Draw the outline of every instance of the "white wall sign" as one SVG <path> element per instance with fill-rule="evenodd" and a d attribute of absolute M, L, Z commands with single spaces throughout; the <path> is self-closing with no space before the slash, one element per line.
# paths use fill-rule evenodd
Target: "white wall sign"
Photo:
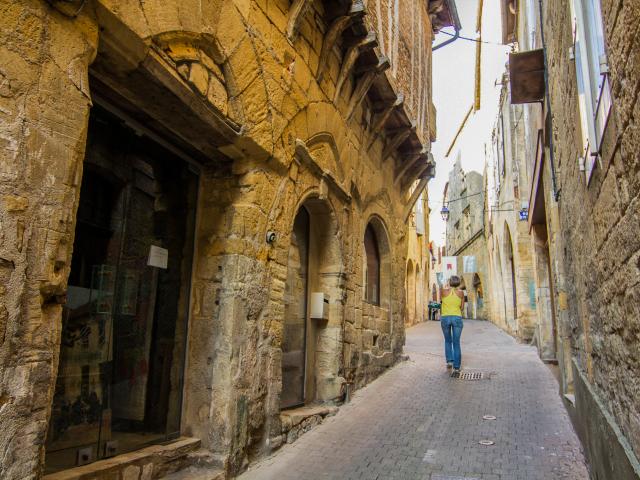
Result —
<path fill-rule="evenodd" d="M 147 265 L 158 268 L 166 269 L 168 265 L 168 250 L 164 248 L 155 245 L 151 245 L 150 249 L 149 254 Z"/>

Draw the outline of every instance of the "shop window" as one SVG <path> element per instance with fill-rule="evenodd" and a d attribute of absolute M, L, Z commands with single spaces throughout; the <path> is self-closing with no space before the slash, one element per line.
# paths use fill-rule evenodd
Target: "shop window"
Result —
<path fill-rule="evenodd" d="M 366 258 L 366 277 L 365 300 L 372 304 L 379 305 L 380 303 L 380 253 L 375 231 L 371 225 L 368 225 L 365 232 L 365 239 L 364 239 Z"/>
<path fill-rule="evenodd" d="M 63 310 L 59 366 L 47 436 L 45 470 L 49 473 L 179 437 L 189 290 L 198 178 L 184 162 L 145 137 L 139 137 L 106 112 L 94 107 L 90 121 L 66 304 Z"/>

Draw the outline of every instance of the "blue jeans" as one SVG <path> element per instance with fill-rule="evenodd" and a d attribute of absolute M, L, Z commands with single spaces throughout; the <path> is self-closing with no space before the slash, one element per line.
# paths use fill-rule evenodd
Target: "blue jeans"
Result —
<path fill-rule="evenodd" d="M 462 317 L 458 316 L 443 316 L 441 319 L 441 326 L 443 331 L 445 342 L 445 354 L 447 363 L 453 363 L 454 368 L 459 369 L 461 365 L 461 354 L 460 339 L 463 327 Z"/>

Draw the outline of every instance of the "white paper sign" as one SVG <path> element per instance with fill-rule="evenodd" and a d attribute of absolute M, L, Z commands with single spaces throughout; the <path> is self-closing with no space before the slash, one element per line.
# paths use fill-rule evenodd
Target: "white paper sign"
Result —
<path fill-rule="evenodd" d="M 150 248 L 148 260 L 147 265 L 150 266 L 159 268 L 166 269 L 168 265 L 168 250 L 164 248 L 154 245 L 153 244 Z"/>

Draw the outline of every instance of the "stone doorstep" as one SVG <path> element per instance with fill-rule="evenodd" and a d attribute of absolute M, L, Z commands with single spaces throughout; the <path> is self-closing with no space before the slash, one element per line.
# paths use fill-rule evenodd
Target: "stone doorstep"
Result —
<path fill-rule="evenodd" d="M 200 439 L 181 437 L 174 441 L 161 445 L 155 445 L 131 452 L 122 454 L 86 465 L 65 470 L 44 476 L 42 480 L 87 480 L 120 478 L 124 480 L 150 480 L 158 477 L 158 473 L 163 472 L 168 473 L 182 466 L 178 465 L 174 468 L 167 468 L 168 464 L 186 459 L 190 453 L 195 452 L 200 446 Z"/>
<path fill-rule="evenodd" d="M 280 436 L 271 440 L 271 446 L 274 450 L 280 447 L 284 443 L 292 443 L 305 433 L 321 423 L 325 417 L 332 416 L 338 412 L 338 407 L 327 405 L 309 405 L 281 412 L 280 417 L 282 429 Z"/>

